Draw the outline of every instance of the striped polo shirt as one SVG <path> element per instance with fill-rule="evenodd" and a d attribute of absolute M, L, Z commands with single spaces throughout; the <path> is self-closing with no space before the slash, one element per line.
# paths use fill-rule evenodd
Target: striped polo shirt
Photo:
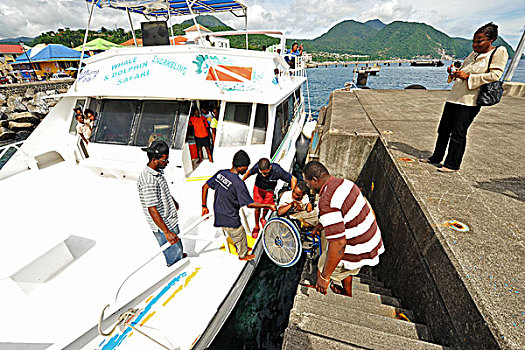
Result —
<path fill-rule="evenodd" d="M 319 208 L 320 221 L 324 228 L 328 241 L 343 237 L 347 238 L 345 252 L 341 262 L 346 269 L 353 270 L 366 265 L 373 266 L 379 264 L 379 255 L 384 252 L 384 248 L 380 230 L 377 224 L 373 211 L 357 186 L 351 181 L 331 176 L 320 191 Z"/>
<path fill-rule="evenodd" d="M 159 231 L 159 227 L 155 224 L 148 211 L 148 207 L 152 207 L 155 206 L 169 230 L 174 230 L 178 223 L 178 213 L 171 195 L 166 181 L 163 175 L 163 171 L 156 171 L 151 168 L 146 166 L 140 175 L 137 184 L 138 191 L 142 208 L 152 231 Z"/>

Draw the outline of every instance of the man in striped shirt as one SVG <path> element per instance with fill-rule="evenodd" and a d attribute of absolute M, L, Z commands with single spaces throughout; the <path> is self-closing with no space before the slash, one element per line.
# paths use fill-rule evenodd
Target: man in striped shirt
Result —
<path fill-rule="evenodd" d="M 155 140 L 146 148 L 141 149 L 147 153 L 149 162 L 140 175 L 137 184 L 141 204 L 149 225 L 160 246 L 164 245 L 167 241 L 172 245 L 163 251 L 168 267 L 172 265 L 183 257 L 183 250 L 182 243 L 178 236 L 180 232 L 178 224 L 178 213 L 179 205 L 171 195 L 166 181 L 163 175 L 163 169 L 168 165 L 169 148 L 165 141 L 159 140 Z"/>
<path fill-rule="evenodd" d="M 304 178 L 310 188 L 320 193 L 319 206 L 319 216 L 320 222 L 314 229 L 314 234 L 319 234 L 323 228 L 328 242 L 328 247 L 323 253 L 319 260 L 316 286 L 317 290 L 325 295 L 331 280 L 342 283 L 343 291 L 332 285 L 332 290 L 351 297 L 352 285 L 352 275 L 356 275 L 363 265 L 376 266 L 379 262 L 379 255 L 384 252 L 384 248 L 380 231 L 373 212 L 368 202 L 354 183 L 348 180 L 331 176 L 325 166 L 319 162 L 313 161 L 306 165 L 303 172 Z"/>

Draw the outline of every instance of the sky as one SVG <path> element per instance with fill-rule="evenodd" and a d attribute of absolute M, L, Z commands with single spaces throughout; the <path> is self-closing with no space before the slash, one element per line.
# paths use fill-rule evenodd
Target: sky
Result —
<path fill-rule="evenodd" d="M 452 37 L 471 38 L 475 30 L 482 25 L 492 21 L 498 25 L 500 35 L 515 48 L 525 28 L 525 0 L 453 0 L 426 1 L 421 0 L 241 0 L 248 8 L 248 28 L 282 30 L 291 38 L 312 39 L 321 35 L 327 31 L 334 25 L 344 20 L 364 21 L 377 18 L 386 24 L 396 20 L 426 23 Z M 83 0 L 0 0 L 0 39 L 24 36 L 33 37 L 47 31 L 55 31 L 59 28 L 68 27 L 72 29 L 85 28 L 89 16 L 87 3 Z M 108 9 L 95 9 L 92 28 L 98 29 L 102 26 L 109 28 L 121 27 L 129 30 L 129 24 L 125 12 Z M 230 14 L 222 14 L 217 17 L 227 24 L 237 29 L 244 29 L 244 19 L 238 19 Z M 133 19 L 135 28 L 140 28 L 140 23 L 145 18 L 134 14 Z M 177 17 L 172 19 L 171 24 L 179 23 L 189 17 Z"/>

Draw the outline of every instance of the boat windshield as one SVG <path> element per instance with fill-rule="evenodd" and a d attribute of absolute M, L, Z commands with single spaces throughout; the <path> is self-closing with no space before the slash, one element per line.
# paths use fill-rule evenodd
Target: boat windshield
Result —
<path fill-rule="evenodd" d="M 182 145 L 174 145 L 178 130 L 177 128 L 181 115 L 186 116 L 189 114 L 190 101 L 148 101 L 126 100 L 103 100 L 100 107 L 99 119 L 96 127 L 94 131 L 94 142 L 144 147 L 149 145 L 153 140 L 158 139 L 164 140 L 173 147 L 181 149 Z"/>

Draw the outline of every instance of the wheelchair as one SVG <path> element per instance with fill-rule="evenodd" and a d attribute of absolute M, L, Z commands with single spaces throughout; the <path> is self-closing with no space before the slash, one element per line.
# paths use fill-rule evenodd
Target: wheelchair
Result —
<path fill-rule="evenodd" d="M 312 270 L 316 259 L 321 255 L 322 251 L 320 237 L 312 235 L 312 231 L 313 227 L 306 225 L 297 219 L 293 219 L 288 215 L 283 217 L 273 216 L 268 220 L 262 231 L 262 239 L 264 251 L 271 260 L 280 267 L 290 267 L 295 265 L 300 259 L 302 252 L 306 253 L 309 270 Z"/>

